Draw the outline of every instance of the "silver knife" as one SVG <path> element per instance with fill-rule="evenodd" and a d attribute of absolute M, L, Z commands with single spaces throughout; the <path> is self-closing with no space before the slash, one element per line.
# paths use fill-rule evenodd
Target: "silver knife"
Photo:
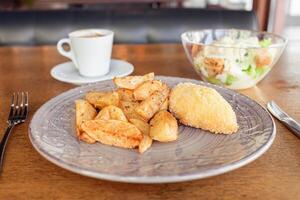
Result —
<path fill-rule="evenodd" d="M 271 101 L 267 103 L 267 108 L 272 115 L 280 121 L 290 130 L 297 136 L 300 138 L 300 124 L 297 122 L 282 110 L 274 101 Z"/>

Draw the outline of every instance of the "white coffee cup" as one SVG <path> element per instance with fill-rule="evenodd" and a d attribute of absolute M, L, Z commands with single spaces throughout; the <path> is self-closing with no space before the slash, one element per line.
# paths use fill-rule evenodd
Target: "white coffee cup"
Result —
<path fill-rule="evenodd" d="M 85 30 L 79 30 L 69 33 L 69 38 L 65 38 L 60 40 L 57 44 L 57 49 L 60 54 L 72 60 L 75 66 L 78 70 L 80 75 L 90 77 L 105 75 L 109 72 L 114 33 L 112 31 L 104 29 L 87 29 Z M 63 47 L 64 44 L 68 44 L 70 46 L 70 50 L 66 51 Z"/>

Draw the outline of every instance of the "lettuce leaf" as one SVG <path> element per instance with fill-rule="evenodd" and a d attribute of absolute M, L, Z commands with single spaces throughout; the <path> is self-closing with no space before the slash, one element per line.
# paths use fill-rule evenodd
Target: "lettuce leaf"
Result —
<path fill-rule="evenodd" d="M 272 42 L 271 38 L 266 38 L 268 39 L 264 39 L 259 42 L 259 43 L 262 48 L 266 48 L 270 46 Z"/>
<path fill-rule="evenodd" d="M 255 74 L 255 78 L 262 76 L 268 69 L 268 67 L 257 67 L 255 70 L 256 76 Z"/>
<path fill-rule="evenodd" d="M 206 78 L 208 82 L 214 84 L 218 85 L 222 85 L 222 81 L 220 81 L 220 80 L 213 77 L 208 77 Z"/>
<path fill-rule="evenodd" d="M 250 65 L 247 66 L 249 67 L 241 71 L 245 72 L 248 76 L 249 76 L 253 78 L 255 78 L 256 74 L 255 68 Z"/>
<path fill-rule="evenodd" d="M 226 79 L 226 80 L 225 84 L 228 85 L 232 85 L 233 82 L 237 80 L 238 80 L 238 78 L 234 76 L 229 74 Z"/>

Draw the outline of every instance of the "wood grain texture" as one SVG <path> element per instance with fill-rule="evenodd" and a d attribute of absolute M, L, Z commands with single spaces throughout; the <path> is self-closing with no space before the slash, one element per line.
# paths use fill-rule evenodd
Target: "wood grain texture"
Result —
<path fill-rule="evenodd" d="M 201 180 L 173 184 L 145 185 L 129 184 L 103 181 L 78 175 L 62 169 L 47 161 L 36 152 L 31 145 L 28 136 L 28 124 L 35 111 L 44 103 L 51 98 L 75 86 L 54 80 L 50 75 L 50 70 L 53 66 L 67 60 L 58 54 L 55 47 L 49 46 L 39 47 L 6 47 L 0 48 L 0 137 L 6 129 L 5 123 L 9 108 L 9 97 L 13 91 L 28 91 L 30 95 L 30 111 L 29 120 L 25 123 L 16 127 L 8 144 L 3 172 L 0 178 L 0 199 L 124 199 L 138 200 L 151 199 L 290 199 L 300 199 L 300 140 L 292 134 L 283 126 L 276 121 L 277 129 L 277 135 L 273 145 L 264 155 L 248 165 L 232 172 L 218 176 Z M 300 71 L 299 67 L 300 59 L 300 48 L 296 45 L 290 44 L 275 67 L 265 79 L 255 87 L 240 92 L 254 99 L 265 106 L 266 102 L 273 99 L 287 112 L 300 122 Z M 188 62 L 180 45 L 116 45 L 113 50 L 113 57 L 127 60 L 135 65 L 134 74 L 143 74 L 153 71 L 159 75 L 176 76 L 199 79 Z"/>

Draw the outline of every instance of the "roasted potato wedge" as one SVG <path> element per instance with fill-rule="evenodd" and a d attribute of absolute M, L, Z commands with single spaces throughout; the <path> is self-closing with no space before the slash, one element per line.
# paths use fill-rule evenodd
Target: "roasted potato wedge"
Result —
<path fill-rule="evenodd" d="M 143 134 L 148 135 L 149 135 L 150 125 L 146 122 L 140 119 L 132 118 L 128 120 L 130 121 L 129 122 L 136 126 Z"/>
<path fill-rule="evenodd" d="M 91 104 L 95 106 L 96 103 L 99 98 L 105 95 L 105 93 L 103 92 L 89 92 L 85 95 L 85 99 Z"/>
<path fill-rule="evenodd" d="M 103 108 L 106 106 L 112 105 L 117 106 L 119 105 L 120 97 L 119 99 L 119 94 L 116 92 L 88 92 L 85 97 L 87 101 L 95 107 L 98 108 L 102 109 Z"/>
<path fill-rule="evenodd" d="M 113 135 L 109 133 L 101 131 L 95 131 L 97 132 L 93 132 L 93 138 L 97 141 L 103 144 L 119 147 L 126 148 L 130 148 L 130 149 L 138 147 L 140 143 L 140 140 L 138 140 L 122 136 Z"/>
<path fill-rule="evenodd" d="M 77 127 L 76 130 L 78 138 L 79 139 L 87 143 L 92 144 L 96 142 L 96 140 L 92 138 L 86 133 L 82 131 L 80 131 Z"/>
<path fill-rule="evenodd" d="M 147 149 L 151 147 L 152 143 L 152 139 L 149 135 L 150 125 L 147 123 L 139 119 L 129 119 L 129 122 L 136 126 L 143 134 L 143 138 L 140 143 L 139 146 L 139 152 L 142 153 L 146 151 Z"/>
<path fill-rule="evenodd" d="M 120 88 L 119 87 L 116 91 L 119 95 L 120 100 L 123 101 L 135 101 L 133 94 L 133 91 L 128 89 Z"/>
<path fill-rule="evenodd" d="M 95 109 L 88 101 L 84 100 L 77 100 L 75 101 L 76 123 L 76 133 L 78 138 L 88 143 L 94 143 L 95 141 L 87 135 L 86 134 L 85 132 L 81 130 L 81 125 L 86 121 L 94 119 L 97 113 Z"/>
<path fill-rule="evenodd" d="M 173 115 L 167 111 L 166 110 L 162 110 L 155 114 L 155 116 L 151 119 L 150 124 L 150 133 L 149 131 L 150 137 L 154 140 L 156 140 L 162 142 L 167 142 L 176 140 L 178 137 L 178 126 L 177 121 Z"/>
<path fill-rule="evenodd" d="M 110 105 L 119 106 L 120 101 L 119 98 L 119 94 L 116 92 L 108 92 L 110 93 L 106 93 L 102 96 L 98 98 L 94 105 L 96 108 L 100 108 L 101 109 L 105 107 Z"/>
<path fill-rule="evenodd" d="M 168 110 L 169 103 L 169 99 L 167 97 L 166 99 L 160 108 L 160 110 Z"/>
<path fill-rule="evenodd" d="M 128 121 L 125 115 L 122 110 L 118 107 L 112 105 L 104 107 L 100 112 L 99 112 L 95 118 L 96 119 L 108 120 L 111 119 L 123 121 L 127 122 Z"/>
<path fill-rule="evenodd" d="M 140 104 L 137 102 L 121 101 L 120 103 L 120 107 L 123 111 L 125 115 L 127 118 L 128 119 L 139 119 L 146 122 L 149 121 L 138 114 L 136 113 L 135 108 Z"/>
<path fill-rule="evenodd" d="M 136 88 L 144 82 L 146 81 L 150 81 L 154 79 L 154 72 L 147 74 L 143 76 L 131 76 L 115 78 L 113 80 L 114 84 L 120 88 L 130 89 L 132 90 Z"/>
<path fill-rule="evenodd" d="M 136 113 L 148 120 L 153 117 L 156 112 L 160 110 L 161 107 L 167 98 L 169 94 L 170 91 L 166 84 L 164 84 L 163 89 L 160 91 L 156 91 L 146 99 L 139 104 L 135 109 Z"/>
<path fill-rule="evenodd" d="M 152 80 L 154 81 L 147 81 L 143 83 L 139 86 L 133 91 L 133 96 L 135 100 L 144 100 L 149 97 L 152 93 L 156 91 L 161 90 L 163 89 L 163 85 L 161 81 L 157 80 Z"/>
<path fill-rule="evenodd" d="M 138 140 L 142 140 L 142 134 L 140 130 L 135 126 L 131 123 L 117 120 L 102 120 L 100 119 L 96 120 L 91 120 L 84 122 L 81 126 L 82 130 L 86 131 L 92 138 L 90 132 L 97 131 L 97 130 L 109 133 L 113 135 L 120 136 L 122 136 Z"/>
<path fill-rule="evenodd" d="M 115 120 L 101 120 L 97 119 L 99 120 L 93 120 L 87 121 L 81 125 L 82 130 L 86 132 L 90 137 L 104 144 L 116 146 L 126 148 L 133 148 L 138 147 L 143 137 L 142 133 L 140 132 L 138 128 L 131 124 L 127 122 Z"/>
<path fill-rule="evenodd" d="M 149 135 L 143 134 L 143 137 L 139 145 L 139 151 L 140 153 L 144 153 L 145 151 L 151 147 L 153 140 Z"/>

